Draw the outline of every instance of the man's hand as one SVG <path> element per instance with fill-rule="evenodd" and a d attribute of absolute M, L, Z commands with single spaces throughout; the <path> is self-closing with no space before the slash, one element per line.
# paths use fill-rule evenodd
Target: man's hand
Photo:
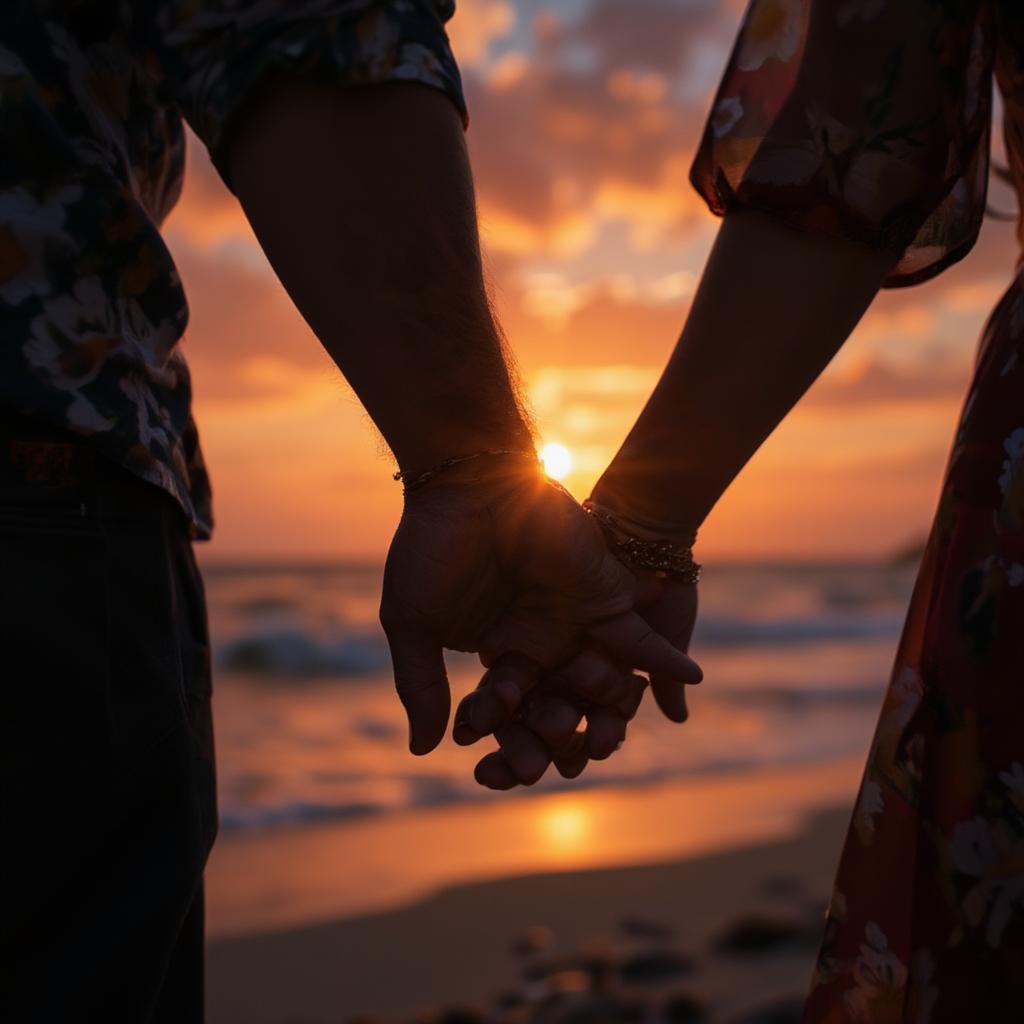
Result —
<path fill-rule="evenodd" d="M 409 496 L 386 563 L 380 618 L 391 649 L 397 689 L 410 720 L 410 749 L 417 754 L 429 753 L 443 738 L 450 712 L 450 695 L 442 648 L 478 652 L 490 669 L 488 689 L 510 713 L 543 675 L 569 665 L 586 640 L 597 645 L 618 663 L 648 671 L 660 679 L 695 683 L 701 670 L 632 610 L 636 597 L 634 577 L 609 553 L 598 527 L 566 491 L 535 469 L 497 457 L 455 468 Z M 594 669 L 583 668 L 565 679 L 578 694 L 594 686 Z"/>

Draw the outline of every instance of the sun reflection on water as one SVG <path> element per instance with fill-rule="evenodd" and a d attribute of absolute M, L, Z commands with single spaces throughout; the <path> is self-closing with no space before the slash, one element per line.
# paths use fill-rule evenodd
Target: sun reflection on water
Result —
<path fill-rule="evenodd" d="M 540 818 L 540 829 L 551 851 L 566 854 L 573 853 L 580 849 L 589 837 L 591 830 L 591 817 L 587 809 L 574 802 L 562 802 L 545 809 Z"/>

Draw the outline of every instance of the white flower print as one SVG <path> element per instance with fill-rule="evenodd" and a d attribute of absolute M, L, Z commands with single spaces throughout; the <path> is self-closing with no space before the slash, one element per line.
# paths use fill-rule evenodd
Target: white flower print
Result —
<path fill-rule="evenodd" d="M 90 133 L 79 136 L 73 141 L 78 155 L 87 162 L 94 162 L 101 166 L 109 165 L 110 154 L 126 155 L 123 151 L 123 141 L 113 122 L 96 101 L 95 84 L 96 69 L 94 60 L 106 48 L 95 46 L 92 53 L 87 54 L 73 34 L 60 24 L 49 22 L 47 26 L 53 56 L 64 65 L 68 83 L 79 111 L 89 121 Z M 128 75 L 115 75 L 110 78 L 110 88 L 119 90 L 121 94 L 117 101 L 127 108 Z M 112 96 L 108 102 L 114 101 Z"/>
<path fill-rule="evenodd" d="M 368 16 L 361 30 L 361 54 L 369 66 L 382 68 L 387 62 L 391 62 L 396 56 L 398 48 L 398 28 L 393 19 L 383 14 L 376 16 Z"/>
<path fill-rule="evenodd" d="M 14 307 L 30 297 L 49 295 L 52 291 L 52 273 L 48 272 L 47 260 L 52 261 L 62 246 L 69 255 L 74 244 L 65 230 L 67 208 L 82 197 L 82 187 L 74 184 L 54 191 L 43 201 L 22 186 L 0 193 L 0 255 L 5 255 L 4 264 L 18 268 L 6 277 L 0 277 L 0 302 Z"/>
<path fill-rule="evenodd" d="M 168 430 L 170 426 L 169 415 L 166 409 L 161 406 L 143 379 L 135 375 L 126 375 L 119 382 L 120 389 L 129 399 L 136 409 L 136 432 L 142 444 L 151 450 L 157 449 L 167 451 L 171 447 Z"/>
<path fill-rule="evenodd" d="M 135 348 L 140 359 L 146 366 L 151 378 L 168 387 L 174 387 L 176 375 L 168 366 L 169 359 L 177 352 L 176 343 L 179 332 L 174 320 L 166 319 L 158 324 L 152 323 L 143 307 L 134 299 L 118 299 L 117 311 L 124 341 Z"/>
<path fill-rule="evenodd" d="M 902 728 L 907 725 L 920 705 L 923 696 L 924 688 L 923 680 L 918 670 L 906 665 L 895 678 L 892 689 L 892 694 L 898 701 L 898 722 Z"/>
<path fill-rule="evenodd" d="M 881 220 L 889 213 L 897 197 L 908 198 L 918 193 L 921 187 L 921 175 L 910 162 L 894 160 L 889 153 L 879 150 L 864 148 L 853 157 L 842 178 L 843 199 L 854 209 L 874 220 Z M 879 187 L 879 181 L 886 181 L 885 189 Z M 835 146 L 832 148 L 841 151 L 842 147 Z"/>
<path fill-rule="evenodd" d="M 889 947 L 887 936 L 875 922 L 869 922 L 865 929 L 865 941 L 861 946 L 853 972 L 855 987 L 845 993 L 843 999 L 847 1013 L 852 1020 L 869 1024 L 901 1020 L 908 975 L 907 968 Z"/>
<path fill-rule="evenodd" d="M 83 396 L 80 392 L 75 391 L 70 405 L 66 409 L 64 415 L 68 426 L 75 430 L 88 434 L 102 432 L 110 429 L 114 422 L 101 415 L 95 405 Z"/>
<path fill-rule="evenodd" d="M 884 808 L 884 800 L 880 785 L 872 780 L 867 780 L 863 783 L 854 815 L 854 824 L 861 842 L 866 846 L 870 845 L 874 837 L 875 831 L 875 820 L 882 812 Z"/>
<path fill-rule="evenodd" d="M 94 380 L 105 363 L 105 355 L 122 344 L 118 325 L 99 278 L 92 276 L 77 281 L 72 292 L 44 301 L 42 313 L 34 318 L 30 326 L 31 335 L 22 346 L 27 365 L 45 377 L 50 385 L 69 394 L 72 400 L 66 414 L 71 426 L 89 432 L 109 430 L 113 425 L 82 393 L 82 389 Z M 92 350 L 85 359 L 67 358 L 78 346 L 84 354 L 88 344 Z"/>
<path fill-rule="evenodd" d="M 728 134 L 743 116 L 744 111 L 741 101 L 737 96 L 722 98 L 713 109 L 710 120 L 713 134 L 715 138 L 720 138 Z"/>
<path fill-rule="evenodd" d="M 393 72 L 395 78 L 432 84 L 438 87 L 444 87 L 444 70 L 436 52 L 418 43 L 407 43 L 400 48 L 399 57 Z"/>
<path fill-rule="evenodd" d="M 856 137 L 849 127 L 813 103 L 806 109 L 807 133 L 801 138 L 787 138 L 781 143 L 766 137 L 745 173 L 747 179 L 768 184 L 795 185 L 810 181 L 828 157 L 846 152 L 856 141 Z M 856 206 L 863 205 L 863 197 L 858 196 L 858 174 L 848 174 L 844 184 L 847 201 Z M 865 179 L 860 190 L 869 200 L 878 196 L 878 186 L 873 180 L 869 188 Z M 860 178 L 871 177 L 870 167 L 860 166 Z"/>
<path fill-rule="evenodd" d="M 759 69 L 769 58 L 785 62 L 793 57 L 799 44 L 803 27 L 804 4 L 797 0 L 757 0 L 751 9 L 746 22 L 737 60 L 737 66 L 746 71 Z"/>
<path fill-rule="evenodd" d="M 959 823 L 955 828 L 950 849 L 953 865 L 962 874 L 978 879 L 977 883 L 968 891 L 963 901 L 963 909 L 968 922 L 975 927 L 985 926 L 985 938 L 990 947 L 997 948 L 1015 907 L 1024 907 L 1024 875 L 1019 867 L 1024 861 L 1024 843 L 1012 836 L 1004 822 L 998 820 L 993 824 L 981 817 Z"/>

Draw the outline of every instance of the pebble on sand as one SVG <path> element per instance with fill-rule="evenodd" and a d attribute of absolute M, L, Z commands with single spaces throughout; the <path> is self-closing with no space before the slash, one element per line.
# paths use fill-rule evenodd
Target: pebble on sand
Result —
<path fill-rule="evenodd" d="M 798 948 L 818 944 L 820 928 L 810 928 L 805 921 L 798 919 L 763 916 L 740 917 L 716 939 L 713 945 L 715 951 L 721 954 L 740 955 L 774 952 L 781 949 Z"/>

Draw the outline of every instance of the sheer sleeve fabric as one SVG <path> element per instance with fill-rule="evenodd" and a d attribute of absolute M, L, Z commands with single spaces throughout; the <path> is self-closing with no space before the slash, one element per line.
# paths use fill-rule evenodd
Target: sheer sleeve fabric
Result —
<path fill-rule="evenodd" d="M 802 230 L 857 240 L 902 254 L 885 284 L 891 287 L 924 281 L 965 255 L 975 242 L 984 212 L 987 192 L 994 39 L 989 0 L 751 0 L 718 92 L 691 171 L 691 182 L 715 214 L 751 207 L 780 217 Z"/>
<path fill-rule="evenodd" d="M 192 128 L 207 146 L 220 173 L 226 178 L 223 145 L 233 117 L 251 94 L 272 77 L 284 74 L 334 83 L 355 85 L 408 80 L 440 89 L 450 97 L 466 123 L 467 117 L 459 72 L 443 26 L 454 12 L 455 0 L 133 0 L 132 22 L 145 64 L 169 100 L 179 107 Z"/>

